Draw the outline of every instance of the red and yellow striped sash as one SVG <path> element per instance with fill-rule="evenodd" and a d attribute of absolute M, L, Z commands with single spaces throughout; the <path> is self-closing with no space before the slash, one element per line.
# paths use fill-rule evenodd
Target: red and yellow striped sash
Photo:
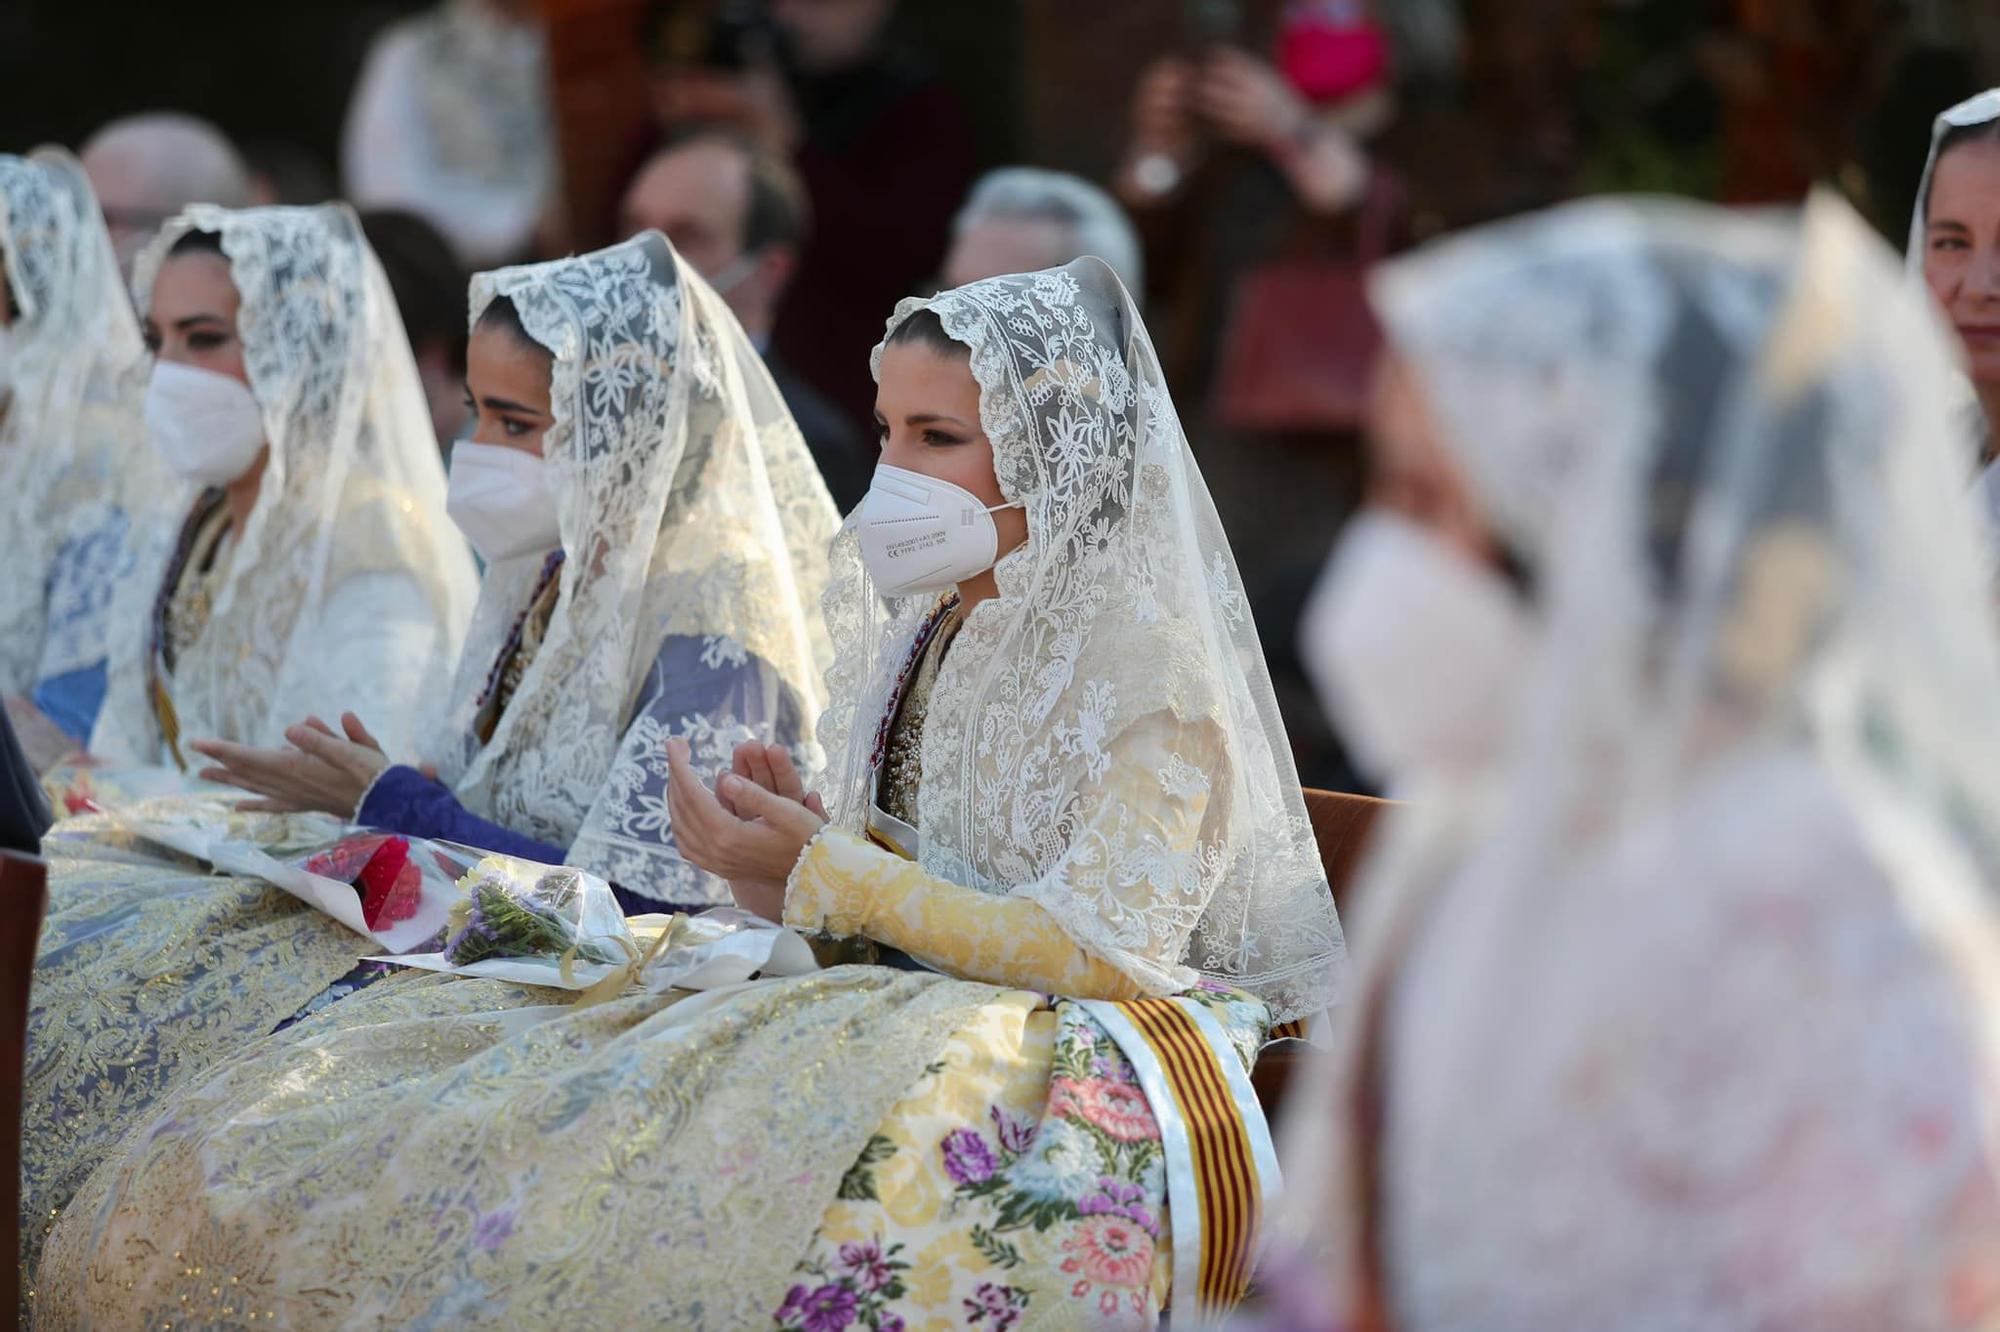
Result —
<path fill-rule="evenodd" d="M 1255 1267 L 1262 1212 L 1278 1181 L 1269 1134 L 1247 1076 L 1217 1020 L 1199 1004 L 1187 999 L 1157 998 L 1118 1003 L 1090 1002 L 1085 1005 L 1132 1060 L 1160 1127 L 1166 1155 L 1174 1251 L 1173 1308 L 1197 1327 L 1226 1316 L 1246 1295 Z"/>

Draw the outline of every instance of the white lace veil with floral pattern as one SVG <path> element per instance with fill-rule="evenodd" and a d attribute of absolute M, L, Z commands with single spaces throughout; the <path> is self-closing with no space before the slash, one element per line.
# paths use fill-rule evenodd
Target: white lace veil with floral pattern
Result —
<path fill-rule="evenodd" d="M 712 772 L 751 731 L 735 716 L 633 717 L 635 701 L 666 639 L 679 637 L 701 645 L 680 670 L 712 677 L 720 698 L 753 662 L 775 674 L 801 713 L 800 732 L 787 738 L 810 770 L 821 762 L 811 734 L 824 700 L 823 673 L 831 655 L 818 607 L 825 583 L 825 552 L 839 519 L 802 439 L 758 354 L 724 303 L 654 232 L 589 255 L 479 275 L 472 284 L 474 322 L 497 296 L 511 300 L 528 334 L 553 354 L 552 424 L 544 444 L 566 557 L 552 623 L 486 743 L 472 729 L 491 669 L 542 572 L 545 554 L 527 554 L 489 567 L 451 700 L 427 752 L 466 807 L 511 829 L 568 847 L 569 859 L 650 897 L 676 902 L 727 901 L 724 886 L 679 858 L 666 827 L 664 738 L 685 735 L 703 772 Z"/>
<path fill-rule="evenodd" d="M 389 286 L 352 210 L 343 205 L 232 210 L 196 204 L 172 219 L 137 261 L 134 285 L 144 310 L 161 264 L 175 243 L 192 230 L 217 234 L 241 300 L 237 323 L 251 389 L 262 409 L 270 455 L 255 505 L 236 541 L 204 629 L 174 664 L 171 691 L 182 733 L 266 746 L 281 744 L 285 727 L 345 699 L 392 749 L 408 742 L 385 718 L 422 716 L 444 692 L 475 593 L 475 570 L 464 540 L 445 512 L 445 476 L 421 385 Z M 174 543 L 155 540 L 114 606 L 108 695 L 91 748 L 109 757 L 157 761 L 162 742 L 148 688 L 154 609 Z M 325 622 L 327 602 L 353 580 L 373 575 L 413 581 L 438 626 L 424 659 L 371 662 L 365 679 L 329 679 L 343 627 Z"/>
<path fill-rule="evenodd" d="M 8 533 L 9 576 L 0 585 L 0 691 L 26 692 L 42 677 L 74 671 L 103 659 L 111 588 L 122 572 L 123 532 L 106 530 L 130 507 L 150 512 L 173 487 L 147 444 L 141 411 L 147 368 L 146 354 L 94 195 L 79 164 L 61 148 L 42 148 L 27 157 L 0 154 L 0 254 L 16 308 L 14 322 L 0 333 L 8 345 L 0 376 L 0 530 Z M 64 548 L 88 557 L 51 588 L 51 564 Z"/>
<path fill-rule="evenodd" d="M 1994 1278 L 1993 1078 L 2000 1073 L 2000 937 L 1986 888 L 2000 881 L 2000 655 L 1950 422 L 1948 331 L 1848 206 L 1822 195 L 1799 221 L 1664 203 L 1591 202 L 1449 240 L 1382 270 L 1375 304 L 1499 537 L 1526 568 L 1538 635 L 1506 745 L 1460 797 L 1399 814 L 1361 889 L 1370 949 L 1335 1050 L 1287 1125 L 1286 1176 L 1322 1209 L 1308 1233 L 1338 1236 L 1337 1295 L 1352 1299 L 1368 1266 L 1354 1202 L 1373 1178 L 1372 1234 L 1399 1326 L 1495 1328 L 1943 1327 L 1952 1272 Z M 1369 1143 L 1353 1114 L 1370 1084 L 1381 1121 Z"/>
<path fill-rule="evenodd" d="M 995 567 L 999 594 L 970 611 L 940 668 L 924 724 L 918 797 L 919 858 L 927 870 L 958 884 L 1038 901 L 1078 942 L 1157 991 L 1205 976 L 1259 993 L 1283 1020 L 1321 1011 L 1333 999 L 1344 957 L 1342 937 L 1241 581 L 1133 300 L 1103 261 L 1088 256 L 1056 270 L 995 278 L 899 305 L 888 327 L 928 309 L 969 353 L 1002 492 L 1025 507 L 1030 537 Z M 827 789 L 835 821 L 859 830 L 873 798 L 876 728 L 890 706 L 895 676 L 932 598 L 884 599 L 871 584 L 850 530 L 835 543 L 826 617 L 838 650 L 823 738 L 833 762 Z M 1160 844 L 1106 776 L 1121 735 L 1158 716 L 1203 741 L 1201 766 L 1176 753 L 1151 779 L 1164 791 L 1209 791 L 1199 843 L 1186 855 Z"/>

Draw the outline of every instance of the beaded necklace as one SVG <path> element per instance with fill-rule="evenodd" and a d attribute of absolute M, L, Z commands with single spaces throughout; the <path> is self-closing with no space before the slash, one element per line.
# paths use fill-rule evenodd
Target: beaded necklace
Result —
<path fill-rule="evenodd" d="M 885 759 L 891 733 L 910 679 L 919 666 L 936 632 L 959 608 L 959 595 L 953 591 L 940 600 L 920 625 L 909 650 L 894 680 L 874 736 L 870 759 L 870 772 L 879 772 Z"/>
<path fill-rule="evenodd" d="M 494 660 L 475 703 L 475 730 L 482 742 L 489 740 L 498 723 L 499 717 L 528 663 L 523 657 L 523 647 L 532 626 L 539 622 L 543 630 L 553 610 L 557 578 L 564 562 L 564 552 L 558 548 L 548 556 L 523 608 L 516 617 Z"/>
<path fill-rule="evenodd" d="M 179 747 L 180 725 L 167 680 L 181 650 L 197 639 L 212 609 L 212 589 L 217 553 L 230 525 L 224 512 L 225 494 L 219 489 L 209 489 L 200 495 L 183 524 L 151 610 L 149 650 L 146 657 L 148 691 L 161 735 L 176 766 L 184 771 L 187 765 Z M 196 582 L 184 603 L 179 595 L 183 584 L 191 575 Z"/>

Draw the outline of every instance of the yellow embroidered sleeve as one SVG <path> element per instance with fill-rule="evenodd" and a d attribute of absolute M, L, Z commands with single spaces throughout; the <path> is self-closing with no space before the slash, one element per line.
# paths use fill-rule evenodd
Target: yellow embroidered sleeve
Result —
<path fill-rule="evenodd" d="M 1149 934 L 1144 953 L 1091 947 L 1049 907 L 1025 894 L 994 895 L 943 879 L 851 833 L 828 827 L 809 846 L 788 880 L 784 922 L 802 931 L 868 937 L 958 977 L 1082 998 L 1122 1000 L 1179 989 L 1193 978 L 1178 965 L 1198 909 L 1170 912 L 1179 929 Z M 1156 871 L 1106 876 L 1104 865 L 1087 863 L 1107 842 L 1102 829 L 1088 825 L 1079 832 L 1076 853 L 1033 889 L 1038 896 L 1070 896 L 1079 904 L 1099 902 L 1111 886 L 1117 913 L 1143 917 L 1149 909 L 1173 903 L 1176 876 L 1166 869 L 1196 855 L 1209 800 L 1207 785 L 1169 773 L 1178 753 L 1202 761 L 1216 759 L 1210 734 L 1160 717 L 1129 729 L 1112 747 L 1112 760 L 1093 803 L 1104 819 L 1117 821 L 1120 838 L 1140 840 L 1154 849 L 1143 860 Z"/>
<path fill-rule="evenodd" d="M 803 931 L 865 937 L 898 948 L 930 966 L 962 978 L 1077 997 L 1118 1000 L 1142 997 L 1142 989 L 1120 970 L 1083 950 L 1040 905 L 1021 898 L 990 895 L 931 875 L 920 866 L 843 830 L 827 827 L 808 847 L 788 882 L 783 923 Z"/>

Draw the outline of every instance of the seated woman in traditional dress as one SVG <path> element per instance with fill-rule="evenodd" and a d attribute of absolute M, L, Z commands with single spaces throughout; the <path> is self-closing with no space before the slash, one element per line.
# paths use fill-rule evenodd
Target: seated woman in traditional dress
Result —
<path fill-rule="evenodd" d="M 723 904 L 728 889 L 678 856 L 666 815 L 666 737 L 686 736 L 706 771 L 726 768 L 739 741 L 781 744 L 801 762 L 817 761 L 813 739 L 829 651 L 818 607 L 837 516 L 785 407 L 732 321 L 655 232 L 594 255 L 486 274 L 475 281 L 466 388 L 478 429 L 453 455 L 449 507 L 488 566 L 450 704 L 422 750 L 425 768 L 392 763 L 353 714 L 341 729 L 299 718 L 282 750 L 197 742 L 218 765 L 203 773 L 255 791 L 268 809 L 323 809 L 371 826 L 594 870 L 613 882 L 630 910 Z"/>
<path fill-rule="evenodd" d="M 125 574 L 132 509 L 150 516 L 165 479 L 148 449 L 142 415 L 146 354 L 95 197 L 79 164 L 61 149 L 44 148 L 27 157 L 0 154 L 0 507 L 0 532 L 7 533 L 8 576 L 0 582 L 0 687 L 40 768 L 87 741 L 104 689 L 105 633 L 113 588 Z"/>
<path fill-rule="evenodd" d="M 168 1098 L 67 1209 L 43 1257 L 43 1323 L 116 1322 L 159 1308 L 213 1323 L 536 1327 L 587 1318 L 611 1327 L 1153 1327 L 1167 1292 L 1188 1319 L 1240 1292 L 1269 1155 L 1244 1069 L 1269 1022 L 1319 1011 L 1337 985 L 1342 945 L 1235 570 L 1130 298 L 1099 260 L 989 281 L 902 308 L 879 370 L 891 456 L 866 507 L 836 542 L 828 797 L 804 800 L 785 756 L 749 750 L 718 800 L 674 741 L 674 828 L 684 853 L 807 928 L 871 937 L 944 970 L 855 965 L 704 994 L 641 992 L 577 1007 L 498 981 L 424 976 L 380 983 L 242 1052 Z M 862 840 L 870 829 L 919 861 Z"/>
<path fill-rule="evenodd" d="M 217 737 L 242 743 L 276 743 L 288 724 L 307 714 L 355 705 L 387 741 L 403 744 L 457 657 L 476 579 L 469 555 L 444 512 L 444 479 L 416 372 L 385 280 L 350 209 L 332 206 L 231 211 L 199 205 L 171 220 L 136 269 L 146 340 L 158 356 L 145 410 L 154 442 L 172 469 L 199 489 L 172 540 L 156 544 L 114 605 L 107 698 L 90 747 L 105 760 L 188 765 L 183 738 Z"/>
<path fill-rule="evenodd" d="M 289 807 L 305 806 L 346 774 L 359 785 L 320 806 L 348 816 L 371 779 L 360 822 L 596 870 L 670 903 L 726 902 L 728 889 L 678 858 L 665 815 L 666 735 L 691 737 L 709 768 L 727 767 L 731 746 L 750 738 L 812 760 L 826 638 L 817 603 L 836 514 L 797 430 L 727 310 L 655 233 L 593 255 L 481 277 L 468 375 L 480 422 L 454 461 L 451 508 L 489 562 L 471 637 L 431 754 L 454 786 L 388 763 L 350 713 L 354 741 L 301 725 L 290 732 L 309 748 L 287 756 L 200 743 L 256 774 L 294 776 Z M 357 961 L 381 949 L 274 888 L 157 863 L 114 864 L 58 860 L 31 1015 L 27 1192 L 31 1257 L 49 1219 L 101 1153 L 167 1086 L 300 1013 L 352 993 L 387 968 Z"/>
<path fill-rule="evenodd" d="M 276 741 L 285 721 L 359 697 L 384 735 L 402 735 L 437 698 L 461 640 L 474 589 L 472 560 L 445 511 L 445 484 L 421 389 L 386 283 L 347 208 L 240 210 L 194 208 L 173 221 L 139 265 L 146 334 L 160 355 L 146 412 L 157 448 L 188 484 L 171 485 L 177 504 L 156 510 L 157 535 L 135 531 L 136 564 L 111 599 L 109 692 L 92 747 L 103 757 L 146 765 L 193 757 L 182 742 L 192 734 Z M 372 951 L 367 942 L 264 884 L 216 876 L 135 848 L 99 815 L 52 846 L 49 916 L 41 938 L 31 1007 L 23 1206 L 25 1252 L 34 1253 L 51 1211 L 139 1111 L 183 1070 L 268 1031 Z M 65 789 L 112 803 L 114 782 L 87 768 Z"/>
<path fill-rule="evenodd" d="M 1984 1329 L 2000 1318 L 2000 926 L 1989 890 L 2000 878 L 2000 665 L 1950 411 L 1951 360 L 1940 325 L 1860 218 L 1828 196 L 1799 223 L 1656 205 L 1593 202 L 1448 242 L 1387 269 L 1375 297 L 1394 355 L 1378 419 L 1374 508 L 1344 541 L 1308 624 L 1343 723 L 1369 717 L 1373 748 L 1424 801 L 1393 830 L 1364 893 L 1370 951 L 1322 1083 L 1295 1098 L 1286 1183 L 1321 1205 L 1302 1298 L 1279 1327 L 1430 1329 Z"/>

